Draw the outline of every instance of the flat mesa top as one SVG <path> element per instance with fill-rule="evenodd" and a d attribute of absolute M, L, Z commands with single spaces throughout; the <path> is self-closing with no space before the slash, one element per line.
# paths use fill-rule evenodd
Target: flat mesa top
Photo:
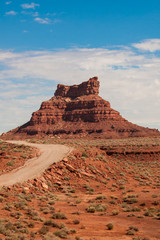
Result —
<path fill-rule="evenodd" d="M 58 84 L 57 89 L 54 95 L 57 96 L 65 97 L 69 97 L 73 99 L 79 97 L 79 96 L 88 95 L 99 95 L 99 89 L 100 83 L 99 85 L 98 77 L 92 77 L 94 78 L 90 78 L 89 80 L 78 85 L 67 86 L 67 85 Z"/>

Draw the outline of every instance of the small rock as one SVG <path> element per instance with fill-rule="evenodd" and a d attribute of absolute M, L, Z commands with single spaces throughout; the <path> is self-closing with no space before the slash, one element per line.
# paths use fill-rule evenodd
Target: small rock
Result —
<path fill-rule="evenodd" d="M 63 174 L 63 172 L 61 170 L 57 170 L 57 173 L 62 176 Z"/>
<path fill-rule="evenodd" d="M 69 164 L 65 164 L 66 168 L 71 172 L 76 172 L 77 170 Z"/>
<path fill-rule="evenodd" d="M 61 161 L 68 162 L 68 159 L 67 158 L 63 158 L 63 160 Z"/>
<path fill-rule="evenodd" d="M 48 189 L 48 185 L 46 183 L 42 182 L 42 187 L 46 189 Z"/>

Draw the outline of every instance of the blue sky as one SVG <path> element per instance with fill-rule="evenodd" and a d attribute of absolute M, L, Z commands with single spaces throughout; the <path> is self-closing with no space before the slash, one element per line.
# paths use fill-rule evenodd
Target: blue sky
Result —
<path fill-rule="evenodd" d="M 74 46 L 87 47 L 106 47 L 116 45 L 124 45 L 150 38 L 160 38 L 160 33 L 159 29 L 160 25 L 160 5 L 159 0 L 143 0 L 139 1 L 121 0 L 82 0 L 78 1 L 68 0 L 60 0 L 58 1 L 50 0 L 25 1 L 19 0 L 6 2 L 3 0 L 0 4 L 0 23 L 2 35 L 0 39 L 0 46 L 5 49 L 12 48 L 19 50 L 17 51 L 28 50 L 63 48 L 69 48 Z"/>
<path fill-rule="evenodd" d="M 132 1 L 128 0 L 82 0 L 78 1 L 68 0 L 61 0 L 57 1 L 51 0 L 41 0 L 25 1 L 21 0 L 11 1 L 6 1 L 2 0 L 0 3 L 0 29 L 1 33 L 0 44 L 0 133 L 7 131 L 24 123 L 29 120 L 32 112 L 38 109 L 41 102 L 48 99 L 53 96 L 57 83 L 72 84 L 77 84 L 88 79 L 94 75 L 98 75 L 101 85 L 101 96 L 110 101 L 112 107 L 119 111 L 127 119 L 137 124 L 160 129 L 160 25 L 160 2 L 157 0 L 136 0 Z"/>

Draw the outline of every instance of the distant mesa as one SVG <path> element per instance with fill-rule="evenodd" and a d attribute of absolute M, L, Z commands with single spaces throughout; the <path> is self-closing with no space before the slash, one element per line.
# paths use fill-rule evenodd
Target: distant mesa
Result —
<path fill-rule="evenodd" d="M 30 121 L 23 125 L 6 133 L 4 137 L 8 138 L 13 137 L 18 138 L 37 137 L 39 138 L 47 136 L 54 137 L 74 138 L 81 137 L 104 138 L 118 138 L 135 137 L 158 136 L 160 135 L 159 131 L 155 129 L 151 129 L 138 126 L 129 122 L 121 116 L 119 112 L 111 108 L 110 103 L 99 96 L 99 85 L 98 77 L 94 77 L 89 79 L 89 80 L 78 85 L 69 86 L 58 84 L 57 89 L 53 97 L 49 100 L 42 103 L 40 109 L 32 114 Z"/>

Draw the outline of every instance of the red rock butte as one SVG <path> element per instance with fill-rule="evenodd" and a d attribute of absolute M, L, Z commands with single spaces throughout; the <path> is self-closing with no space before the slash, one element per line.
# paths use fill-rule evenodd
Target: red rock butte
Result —
<path fill-rule="evenodd" d="M 48 136 L 52 137 L 57 136 L 66 138 L 79 137 L 108 138 L 142 137 L 151 136 L 159 136 L 160 134 L 158 130 L 141 127 L 137 125 L 133 124 L 122 117 L 119 112 L 111 108 L 110 103 L 99 96 L 99 85 L 98 77 L 94 77 L 89 79 L 89 80 L 78 85 L 69 86 L 58 84 L 57 89 L 53 97 L 49 100 L 42 103 L 40 109 L 32 114 L 30 121 L 23 125 L 5 134 L 7 136 L 16 136 L 21 138 L 26 137 L 41 137 Z"/>

